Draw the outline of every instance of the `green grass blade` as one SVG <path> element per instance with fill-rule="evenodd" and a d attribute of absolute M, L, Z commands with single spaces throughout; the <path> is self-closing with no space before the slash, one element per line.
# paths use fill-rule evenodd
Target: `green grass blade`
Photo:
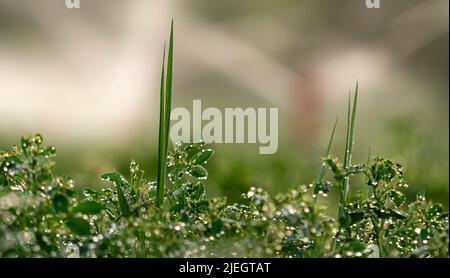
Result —
<path fill-rule="evenodd" d="M 171 109 L 172 86 L 173 66 L 173 21 L 172 19 L 171 28 L 169 46 L 166 77 L 164 79 L 165 69 L 165 46 L 164 49 L 164 53 L 162 71 L 161 79 L 160 102 L 160 116 L 159 135 L 158 158 L 158 166 L 157 205 L 161 206 L 164 200 L 164 194 L 166 177 L 167 167 L 167 158 L 169 142 L 170 119 Z"/>
<path fill-rule="evenodd" d="M 347 121 L 346 140 L 344 156 L 344 167 L 346 168 L 348 167 L 349 141 L 350 133 L 351 127 L 350 129 L 351 117 L 351 94 L 350 91 L 348 97 L 347 116 Z"/>
<path fill-rule="evenodd" d="M 355 127 L 356 113 L 358 97 L 358 89 L 359 85 L 357 82 L 356 86 L 354 98 L 353 103 L 351 118 L 350 127 L 348 146 L 348 152 L 347 150 L 348 155 L 347 162 L 347 167 L 350 166 L 352 157 L 354 141 Z"/>
<path fill-rule="evenodd" d="M 172 87 L 173 65 L 173 21 L 172 19 L 171 28 L 169 45 L 168 60 L 167 68 L 166 89 L 166 105 L 165 110 L 166 116 L 165 114 L 166 120 L 166 141 L 167 143 L 169 138 L 170 120 L 171 109 Z M 166 156 L 167 154 L 167 150 L 168 144 L 166 144 Z"/>
<path fill-rule="evenodd" d="M 359 86 L 357 81 L 354 98 L 352 106 L 351 99 L 351 95 L 349 94 L 348 106 L 347 131 L 345 151 L 344 158 L 344 168 L 347 169 L 351 164 L 351 160 L 352 156 L 355 128 L 356 113 L 358 96 L 358 88 Z M 349 189 L 349 179 L 348 177 L 344 179 L 342 188 L 340 204 L 339 217 L 342 217 L 344 212 L 344 208 L 347 202 Z"/>
<path fill-rule="evenodd" d="M 326 157 L 330 154 L 332 143 L 333 142 L 336 129 L 338 121 L 338 117 L 337 116 L 332 130 L 332 131 L 324 157 Z M 324 163 L 322 163 L 320 169 L 318 177 L 316 181 L 316 186 L 319 186 L 323 181 L 324 176 L 326 172 L 326 167 Z M 313 199 L 314 207 L 315 208 L 317 204 L 318 195 L 315 195 Z"/>
<path fill-rule="evenodd" d="M 326 157 L 330 154 L 332 143 L 333 142 L 336 129 L 338 121 L 338 116 L 335 121 L 331 135 L 329 141 L 324 157 Z M 320 168 L 319 175 L 317 179 L 317 182 L 320 183 L 322 182 L 326 171 L 326 168 L 324 164 L 322 163 Z"/>
<path fill-rule="evenodd" d="M 165 72 L 165 44 L 164 46 L 163 57 L 161 77 L 160 94 L 160 104 L 159 133 L 158 152 L 157 175 L 157 206 L 160 206 L 162 204 L 164 195 L 165 177 L 164 161 L 165 155 L 164 151 L 165 147 L 164 145 L 165 139 L 165 125 L 166 127 L 165 120 L 165 89 L 164 85 L 165 77 L 164 78 Z"/>
<path fill-rule="evenodd" d="M 122 186 L 123 186 L 122 181 L 120 177 L 117 172 L 114 172 L 116 185 L 118 196 L 119 205 L 121 212 L 124 217 L 126 217 L 130 215 L 130 208 L 127 200 L 124 194 Z"/>

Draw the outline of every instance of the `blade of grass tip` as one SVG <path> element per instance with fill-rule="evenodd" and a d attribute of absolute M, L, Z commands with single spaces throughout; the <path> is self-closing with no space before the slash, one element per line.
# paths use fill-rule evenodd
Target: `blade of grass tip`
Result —
<path fill-rule="evenodd" d="M 348 157 L 347 162 L 347 166 L 350 166 L 351 162 L 353 149 L 354 141 L 355 127 L 356 113 L 358 97 L 358 90 L 359 84 L 357 81 L 356 86 L 355 93 L 354 97 L 353 104 L 351 119 L 350 128 L 351 128 L 350 132 L 349 145 Z"/>
<path fill-rule="evenodd" d="M 332 143 L 333 142 L 336 129 L 338 121 L 338 117 L 336 117 L 334 125 L 332 131 L 324 157 L 326 157 L 330 154 Z M 322 163 L 320 169 L 318 177 L 316 181 L 316 186 L 319 186 L 323 181 L 324 176 L 326 171 L 326 168 L 324 163 Z M 313 200 L 314 206 L 314 208 L 316 208 L 318 196 L 317 194 L 314 194 Z"/>
<path fill-rule="evenodd" d="M 159 133 L 158 152 L 157 175 L 157 204 L 158 208 L 162 203 L 163 199 L 165 175 L 163 168 L 164 146 L 164 138 L 165 134 L 164 130 L 165 124 L 165 91 L 164 84 L 165 76 L 164 78 L 165 72 L 165 51 L 166 47 L 164 43 L 163 57 L 161 77 L 160 94 L 160 104 Z"/>
<path fill-rule="evenodd" d="M 165 109 L 166 117 L 166 125 L 165 129 L 166 135 L 166 147 L 165 151 L 167 157 L 168 143 L 169 138 L 170 120 L 171 109 L 172 87 L 173 65 L 173 21 L 172 19 L 171 28 L 169 46 L 168 59 L 167 68 L 166 89 L 166 105 Z"/>

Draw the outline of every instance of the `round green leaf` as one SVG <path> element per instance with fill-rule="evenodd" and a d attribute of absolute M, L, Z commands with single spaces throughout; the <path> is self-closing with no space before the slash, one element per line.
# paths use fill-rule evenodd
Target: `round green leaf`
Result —
<path fill-rule="evenodd" d="M 85 214 L 94 215 L 100 213 L 104 207 L 101 203 L 94 201 L 85 201 L 83 202 L 82 202 L 74 208 L 73 212 L 80 212 Z"/>
<path fill-rule="evenodd" d="M 190 174 L 194 177 L 199 178 L 206 178 L 208 174 L 207 170 L 203 167 L 199 165 L 197 165 L 190 170 Z"/>
<path fill-rule="evenodd" d="M 81 236 L 85 236 L 90 234 L 90 223 L 85 220 L 79 217 L 70 217 L 67 221 L 67 225 L 73 233 L 74 233 Z"/>
<path fill-rule="evenodd" d="M 68 210 L 69 205 L 69 201 L 64 195 L 60 194 L 56 194 L 53 198 L 53 205 L 56 211 L 61 212 L 67 212 Z"/>
<path fill-rule="evenodd" d="M 196 156 L 194 160 L 194 164 L 202 164 L 208 161 L 214 153 L 215 152 L 211 149 L 207 149 L 203 150 Z"/>
<path fill-rule="evenodd" d="M 217 234 L 218 233 L 222 230 L 223 224 L 223 222 L 221 218 L 214 218 L 211 222 L 211 231 L 213 234 Z"/>
<path fill-rule="evenodd" d="M 393 190 L 389 192 L 389 196 L 391 200 L 392 200 L 396 207 L 400 207 L 404 202 L 405 201 L 405 197 L 402 193 L 398 191 Z"/>

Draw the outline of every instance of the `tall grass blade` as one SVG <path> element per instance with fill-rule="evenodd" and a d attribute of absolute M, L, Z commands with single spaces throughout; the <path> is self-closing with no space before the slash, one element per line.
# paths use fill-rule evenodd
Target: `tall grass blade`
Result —
<path fill-rule="evenodd" d="M 348 160 L 349 142 L 350 133 L 351 127 L 350 129 L 351 115 L 351 93 L 349 90 L 348 96 L 347 115 L 347 120 L 346 139 L 344 157 L 344 167 L 347 168 L 348 164 Z"/>
<path fill-rule="evenodd" d="M 352 154 L 353 150 L 354 137 L 355 127 L 356 114 L 359 85 L 357 81 L 353 102 L 353 106 L 351 100 L 351 95 L 349 94 L 348 106 L 347 131 L 345 150 L 344 157 L 344 168 L 347 170 L 351 163 Z M 349 189 L 349 179 L 347 176 L 344 180 L 342 188 L 340 204 L 339 217 L 342 217 L 344 214 L 344 208 L 347 202 Z"/>
<path fill-rule="evenodd" d="M 324 157 L 326 157 L 330 154 L 332 143 L 333 142 L 336 129 L 338 121 L 338 116 L 335 121 L 331 135 L 329 141 Z M 318 177 L 317 182 L 322 182 L 326 171 L 326 167 L 325 164 L 322 164 L 320 168 L 319 176 Z"/>
<path fill-rule="evenodd" d="M 353 149 L 354 141 L 355 126 L 356 114 L 358 95 L 358 90 L 359 84 L 357 81 L 355 92 L 350 122 L 350 128 L 348 142 L 347 158 L 347 162 L 346 167 L 350 166 L 351 162 Z"/>
<path fill-rule="evenodd" d="M 169 134 L 170 122 L 171 106 L 172 90 L 172 86 L 173 64 L 173 19 L 171 23 L 171 28 L 169 45 L 168 60 L 167 68 L 166 89 L 166 105 L 165 109 L 166 125 L 166 142 L 168 142 Z M 167 152 L 168 144 L 166 144 L 166 148 L 165 150 L 167 156 Z"/>
<path fill-rule="evenodd" d="M 164 79 L 165 67 L 165 46 L 164 49 L 164 53 L 162 71 L 161 79 L 160 102 L 160 116 L 159 135 L 158 158 L 158 167 L 157 190 L 157 206 L 161 206 L 164 200 L 164 194 L 167 169 L 167 158 L 169 142 L 170 119 L 171 109 L 172 86 L 173 66 L 173 19 L 171 23 L 171 28 L 169 46 L 166 77 Z"/>
<path fill-rule="evenodd" d="M 331 150 L 332 142 L 333 142 L 336 129 L 338 121 L 338 117 L 337 116 L 333 127 L 333 128 L 328 144 L 324 157 L 330 156 L 329 155 Z M 323 181 L 324 176 L 326 172 L 326 165 L 323 163 L 322 162 L 320 169 L 318 177 L 316 181 L 316 185 L 314 186 L 320 186 L 320 185 Z M 317 193 L 314 197 L 314 208 L 316 207 L 317 203 L 318 196 Z"/>
<path fill-rule="evenodd" d="M 165 184 L 165 173 L 164 160 L 165 156 L 164 152 L 165 146 L 165 125 L 166 127 L 165 120 L 165 89 L 164 85 L 165 79 L 164 74 L 165 76 L 165 58 L 166 46 L 164 45 L 161 77 L 160 92 L 160 105 L 159 128 L 159 133 L 158 152 L 157 175 L 157 206 L 161 205 L 163 201 L 164 188 Z"/>

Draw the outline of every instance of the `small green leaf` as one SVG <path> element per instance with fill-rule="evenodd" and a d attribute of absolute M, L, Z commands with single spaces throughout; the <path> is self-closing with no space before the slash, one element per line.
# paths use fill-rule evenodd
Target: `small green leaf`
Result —
<path fill-rule="evenodd" d="M 0 176 L 0 186 L 6 185 L 6 179 L 1 173 Z"/>
<path fill-rule="evenodd" d="M 205 163 L 211 158 L 214 153 L 215 152 L 211 149 L 204 149 L 206 150 L 202 150 L 199 154 L 198 153 L 194 160 L 194 164 L 201 164 Z"/>
<path fill-rule="evenodd" d="M 359 222 L 364 219 L 365 214 L 362 212 L 353 212 L 355 213 L 350 213 L 349 216 L 350 216 L 350 220 L 351 224 L 354 224 Z"/>
<path fill-rule="evenodd" d="M 203 207 L 207 208 L 209 205 L 209 201 L 206 199 L 203 200 L 197 203 L 198 208 L 199 207 Z"/>
<path fill-rule="evenodd" d="M 83 190 L 83 195 L 87 197 L 96 198 L 100 198 L 101 196 L 102 195 L 98 192 L 94 190 L 88 188 Z"/>
<path fill-rule="evenodd" d="M 427 216 L 429 219 L 439 214 L 444 211 L 441 205 L 439 204 L 433 204 L 427 211 Z"/>
<path fill-rule="evenodd" d="M 73 233 L 74 233 L 81 236 L 85 236 L 90 234 L 90 223 L 85 220 L 79 217 L 70 217 L 67 221 L 67 225 Z"/>
<path fill-rule="evenodd" d="M 29 146 L 31 143 L 29 138 L 23 137 L 21 139 L 21 143 L 22 153 L 23 151 L 24 155 L 27 155 L 28 154 L 28 150 Z"/>
<path fill-rule="evenodd" d="M 338 222 L 339 222 L 341 226 L 347 226 L 349 222 L 349 220 L 347 216 L 346 215 L 342 215 L 342 216 L 338 218 Z"/>
<path fill-rule="evenodd" d="M 131 212 L 130 209 L 128 202 L 124 194 L 123 187 L 123 185 L 127 184 L 126 180 L 123 176 L 116 172 L 112 172 L 110 173 L 106 173 L 101 176 L 104 180 L 110 181 L 114 182 L 116 186 L 120 209 L 123 216 L 129 216 Z"/>
<path fill-rule="evenodd" d="M 197 165 L 190 170 L 190 174 L 194 177 L 199 178 L 206 178 L 208 174 L 207 170 L 203 167 L 199 165 Z"/>
<path fill-rule="evenodd" d="M 416 198 L 417 202 L 422 203 L 424 203 L 426 200 L 425 191 L 423 190 L 421 190 L 417 193 Z"/>
<path fill-rule="evenodd" d="M 56 148 L 54 147 L 48 147 L 46 148 L 41 150 L 40 155 L 48 157 L 53 156 L 54 156 L 56 152 Z"/>
<path fill-rule="evenodd" d="M 173 213 L 177 213 L 181 211 L 184 206 L 182 203 L 178 202 L 176 203 L 172 206 L 171 205 L 170 211 Z"/>
<path fill-rule="evenodd" d="M 321 192 L 325 194 L 329 193 L 332 189 L 333 185 L 331 182 L 327 181 L 319 183 L 318 182 L 314 183 L 314 194 L 319 194 Z"/>
<path fill-rule="evenodd" d="M 426 239 L 429 235 L 430 234 L 428 230 L 424 229 L 421 229 L 420 234 L 420 235 L 422 239 Z"/>
<path fill-rule="evenodd" d="M 108 181 L 115 182 L 116 182 L 116 177 L 117 177 L 116 173 L 112 172 L 107 172 L 109 173 L 105 173 L 101 175 L 101 178 Z"/>
<path fill-rule="evenodd" d="M 361 252 L 365 249 L 365 245 L 362 243 L 356 240 L 352 240 L 347 243 L 347 244 L 350 249 L 354 252 Z"/>
<path fill-rule="evenodd" d="M 393 190 L 389 192 L 389 198 L 392 200 L 396 207 L 400 207 L 404 202 L 405 201 L 405 197 L 402 193 L 398 191 Z"/>
<path fill-rule="evenodd" d="M 440 220 L 442 220 L 448 217 L 449 215 L 449 213 L 447 212 L 442 213 L 437 219 Z"/>
<path fill-rule="evenodd" d="M 386 209 L 381 209 L 379 210 L 375 210 L 375 213 L 376 211 L 378 217 L 382 219 L 391 219 L 389 218 L 398 219 L 404 219 L 406 218 L 404 214 L 401 212 L 397 210 L 390 209 L 384 210 Z"/>
<path fill-rule="evenodd" d="M 10 156 L 5 159 L 5 161 L 2 166 L 3 169 L 1 169 L 11 175 L 11 171 L 14 172 L 19 171 L 21 167 L 22 162 L 19 157 L 15 156 Z"/>
<path fill-rule="evenodd" d="M 37 232 L 35 235 L 36 242 L 42 250 L 46 251 L 47 252 L 51 252 L 52 248 L 52 244 L 49 242 L 44 241 L 43 236 L 41 233 Z"/>
<path fill-rule="evenodd" d="M 216 234 L 220 232 L 221 231 L 223 226 L 223 222 L 221 218 L 214 218 L 211 223 L 211 232 L 212 234 Z"/>
<path fill-rule="evenodd" d="M 75 212 L 80 212 L 85 214 L 94 215 L 100 213 L 104 208 L 104 207 L 101 203 L 94 201 L 84 201 L 78 205 L 72 210 Z"/>
<path fill-rule="evenodd" d="M 122 189 L 122 185 L 120 184 L 116 184 L 118 197 L 119 201 L 119 205 L 122 213 L 122 215 L 126 216 L 130 215 L 130 209 L 127 201 L 123 191 Z"/>
<path fill-rule="evenodd" d="M 69 201 L 64 195 L 60 194 L 56 194 L 53 198 L 53 205 L 56 211 L 61 212 L 67 212 L 68 210 L 69 205 Z"/>
<path fill-rule="evenodd" d="M 198 200 L 202 197 L 205 192 L 205 189 L 203 184 L 202 183 L 198 183 L 194 185 L 193 189 L 193 193 L 192 197 L 197 200 Z"/>
<path fill-rule="evenodd" d="M 345 175 L 343 166 L 339 161 L 337 158 L 335 158 L 330 155 L 323 159 L 324 163 L 327 164 L 334 174 L 334 177 L 336 181 L 341 181 L 344 179 Z"/>

